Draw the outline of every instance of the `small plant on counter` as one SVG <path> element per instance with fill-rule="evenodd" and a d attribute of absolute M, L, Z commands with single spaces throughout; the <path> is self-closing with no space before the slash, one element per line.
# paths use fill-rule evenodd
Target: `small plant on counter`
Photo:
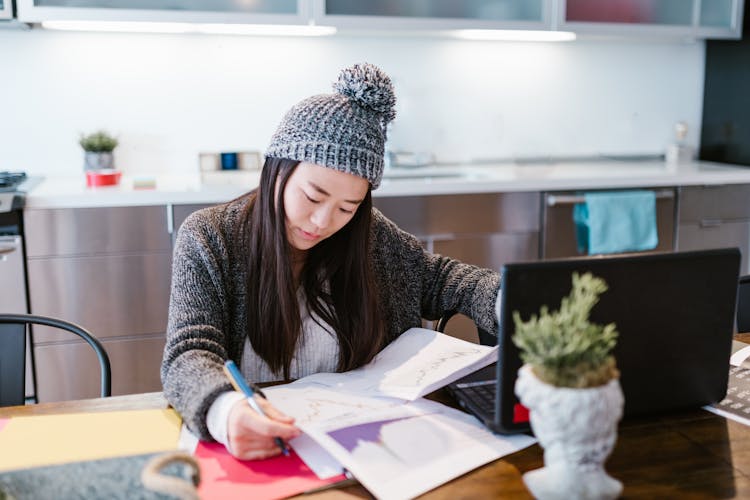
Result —
<path fill-rule="evenodd" d="M 516 331 L 512 339 L 514 343 L 521 351 L 521 357 L 539 379 L 551 385 L 560 387 L 583 388 L 600 386 L 619 376 L 612 353 L 618 334 L 615 323 L 611 323 L 604 326 L 590 323 L 589 318 L 590 311 L 599 300 L 599 296 L 608 289 L 606 282 L 590 273 L 583 274 L 573 273 L 571 294 L 562 299 L 560 310 L 550 313 L 547 306 L 542 306 L 539 315 L 532 315 L 528 322 L 523 322 L 517 310 L 513 314 Z"/>
<path fill-rule="evenodd" d="M 112 152 L 118 144 L 118 140 L 113 136 L 102 130 L 89 134 L 81 134 L 79 141 L 80 146 L 87 152 L 102 153 Z"/>

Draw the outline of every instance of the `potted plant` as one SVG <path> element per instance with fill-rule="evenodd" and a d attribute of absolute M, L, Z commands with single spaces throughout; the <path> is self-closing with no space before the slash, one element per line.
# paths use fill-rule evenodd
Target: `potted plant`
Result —
<path fill-rule="evenodd" d="M 617 424 L 621 417 L 624 400 L 619 382 L 619 374 L 612 352 L 618 335 L 615 324 L 597 325 L 589 321 L 589 313 L 607 288 L 605 281 L 588 273 L 581 275 L 573 272 L 571 294 L 562 300 L 559 310 L 551 312 L 545 305 L 525 323 L 517 310 L 513 315 L 515 330 L 512 340 L 519 349 L 524 362 L 515 385 L 515 392 L 530 412 L 531 427 L 544 450 L 544 467 L 524 474 L 524 482 L 535 497 L 542 499 L 559 498 L 597 499 L 618 497 L 622 490 L 622 484 L 608 475 L 602 465 L 613 449 L 617 435 Z"/>
<path fill-rule="evenodd" d="M 114 168 L 114 164 L 113 151 L 118 144 L 118 140 L 106 132 L 102 130 L 89 134 L 82 134 L 78 142 L 85 152 L 84 167 L 85 170 L 95 170 L 110 169 Z"/>

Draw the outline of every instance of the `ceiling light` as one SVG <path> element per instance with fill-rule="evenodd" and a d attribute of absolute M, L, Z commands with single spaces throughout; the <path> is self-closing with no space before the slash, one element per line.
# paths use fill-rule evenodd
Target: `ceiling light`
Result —
<path fill-rule="evenodd" d="M 513 41 L 527 41 L 534 42 L 538 41 L 545 42 L 571 41 L 576 39 L 576 34 L 572 32 L 558 31 L 528 30 L 498 30 L 471 29 L 467 30 L 455 30 L 451 32 L 455 37 L 468 40 L 490 40 Z"/>
<path fill-rule="evenodd" d="M 191 33 L 214 34 L 277 36 L 322 36 L 336 34 L 336 28 L 327 26 L 307 25 L 271 25 L 249 24 L 221 24 L 166 22 L 126 22 L 104 21 L 72 21 L 60 20 L 58 21 L 45 21 L 41 23 L 43 28 L 59 30 L 84 31 L 118 32 L 159 33 Z"/>

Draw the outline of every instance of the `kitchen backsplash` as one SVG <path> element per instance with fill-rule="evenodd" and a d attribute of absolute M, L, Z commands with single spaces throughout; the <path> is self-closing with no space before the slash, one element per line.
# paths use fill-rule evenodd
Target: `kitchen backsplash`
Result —
<path fill-rule="evenodd" d="M 580 41 L 559 44 L 451 41 L 446 39 L 385 37 L 269 38 L 187 35 L 64 33 L 36 31 L 0 31 L 0 169 L 51 175 L 76 174 L 82 172 L 82 152 L 77 143 L 79 133 L 103 128 L 117 135 L 120 144 L 115 152 L 117 165 L 128 174 L 198 172 L 198 154 L 205 151 L 262 151 L 283 113 L 296 101 L 311 94 L 327 92 L 341 67 L 364 60 L 380 65 L 393 77 L 397 93 L 397 117 L 390 130 L 388 147 L 396 151 L 430 151 L 439 162 L 482 160 L 494 158 L 660 153 L 672 139 L 675 121 L 685 121 L 689 126 L 688 144 L 697 145 L 702 107 L 704 43 L 609 41 Z"/>

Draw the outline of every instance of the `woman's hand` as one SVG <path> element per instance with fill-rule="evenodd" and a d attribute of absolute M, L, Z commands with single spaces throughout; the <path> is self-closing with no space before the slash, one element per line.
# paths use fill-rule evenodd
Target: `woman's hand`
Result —
<path fill-rule="evenodd" d="M 256 398 L 257 402 L 267 416 L 259 414 L 249 406 L 246 400 L 237 401 L 231 408 L 228 418 L 227 434 L 228 438 L 228 449 L 231 454 L 239 459 L 248 460 L 264 459 L 282 453 L 273 437 L 279 437 L 285 442 L 300 435 L 301 431 L 293 424 L 295 420 L 276 409 L 266 400 L 262 398 Z"/>

